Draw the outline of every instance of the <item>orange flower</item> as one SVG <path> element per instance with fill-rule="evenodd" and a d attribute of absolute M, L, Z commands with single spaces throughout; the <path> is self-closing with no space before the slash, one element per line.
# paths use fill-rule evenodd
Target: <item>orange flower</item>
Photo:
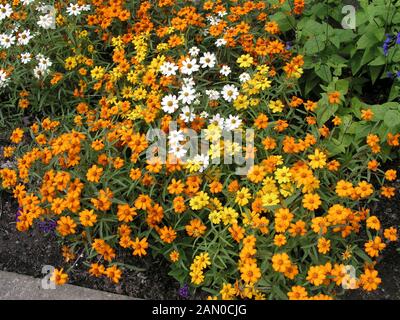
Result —
<path fill-rule="evenodd" d="M 338 104 L 340 103 L 340 99 L 341 95 L 340 92 L 336 91 L 334 92 L 328 93 L 328 99 L 330 104 Z"/>
<path fill-rule="evenodd" d="M 76 232 L 75 228 L 77 227 L 76 223 L 68 216 L 66 217 L 62 216 L 57 222 L 58 228 L 57 226 L 57 231 L 64 237 L 71 234 L 75 234 Z"/>
<path fill-rule="evenodd" d="M 68 281 L 68 275 L 62 271 L 64 270 L 62 269 L 55 269 L 50 279 L 52 281 L 57 285 L 63 285 L 67 283 Z"/>
<path fill-rule="evenodd" d="M 202 236 L 205 232 L 207 228 L 206 227 L 202 222 L 200 219 L 192 219 L 189 224 L 185 226 L 185 228 L 189 236 L 196 238 Z"/>
<path fill-rule="evenodd" d="M 318 194 L 314 194 L 308 193 L 309 194 L 305 194 L 302 201 L 304 208 L 305 208 L 311 211 L 318 209 L 321 204 L 321 202 L 320 198 Z"/>
<path fill-rule="evenodd" d="M 105 270 L 104 274 L 115 283 L 119 283 L 120 277 L 121 279 L 122 272 L 118 267 L 114 265 L 115 266 L 109 267 Z"/>
<path fill-rule="evenodd" d="M 103 168 L 96 166 L 98 165 L 94 165 L 87 171 L 87 175 L 86 176 L 88 181 L 93 182 L 99 183 L 97 182 L 99 182 L 103 172 Z"/>
<path fill-rule="evenodd" d="M 158 233 L 159 232 L 161 240 L 166 243 L 172 243 L 175 239 L 177 235 L 175 230 L 171 227 L 164 226 L 163 228 L 159 229 Z"/>
<path fill-rule="evenodd" d="M 137 236 L 136 238 L 132 243 L 132 248 L 134 249 L 133 253 L 134 257 L 135 255 L 144 256 L 147 254 L 146 249 L 147 249 L 149 245 L 147 241 L 147 238 L 144 238 L 140 240 L 139 239 Z"/>

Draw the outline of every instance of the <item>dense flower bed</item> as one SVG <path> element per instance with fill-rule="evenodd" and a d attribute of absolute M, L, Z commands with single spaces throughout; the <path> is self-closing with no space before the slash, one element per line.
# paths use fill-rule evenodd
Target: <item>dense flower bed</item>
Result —
<path fill-rule="evenodd" d="M 53 279 L 58 285 L 68 282 L 68 264 L 78 252 L 84 252 L 90 276 L 111 278 L 116 284 L 129 269 L 117 254 L 124 249 L 141 258 L 149 253 L 164 255 L 171 263 L 171 275 L 183 284 L 188 283 L 209 293 L 211 298 L 290 299 L 331 299 L 346 290 L 360 287 L 368 291 L 376 289 L 381 281 L 374 264 L 390 241 L 397 241 L 397 227 L 383 229 L 376 214 L 368 209 L 368 203 L 382 197 L 392 198 L 396 190 L 389 183 L 396 179 L 396 170 L 381 171 L 379 165 L 399 145 L 396 127 L 382 132 L 377 129 L 379 108 L 358 102 L 354 117 L 336 115 L 335 110 L 346 101 L 347 84 L 337 78 L 318 101 L 300 95 L 298 80 L 303 74 L 304 59 L 289 42 L 291 35 L 281 30 L 282 16 L 298 20 L 304 9 L 305 1 L 179 1 L 167 0 L 134 2 L 118 0 L 56 3 L 55 35 L 59 34 L 57 47 L 62 49 L 53 62 L 36 52 L 34 64 L 24 70 L 40 78 L 41 85 L 35 90 L 12 77 L 16 54 L 5 51 L 0 74 L 0 85 L 19 95 L 19 106 L 27 111 L 39 92 L 63 92 L 43 98 L 44 104 L 66 103 L 64 110 L 39 120 L 28 128 L 18 127 L 11 134 L 11 145 L 5 148 L 4 157 L 17 156 L 17 167 L 0 169 L 2 186 L 12 191 L 21 208 L 16 227 L 26 233 L 36 223 L 56 222 L 56 231 L 62 243 L 66 265 L 56 270 Z M 0 19 L 15 25 L 36 1 L 0 1 Z M 20 50 L 22 34 L 29 35 L 29 30 L 16 29 L 0 36 L 2 49 Z M 349 126 L 358 137 L 347 142 Z M 17 55 L 24 62 L 34 51 Z M 35 27 L 47 27 L 42 16 Z M 201 147 L 198 153 L 187 155 L 196 146 Z"/>

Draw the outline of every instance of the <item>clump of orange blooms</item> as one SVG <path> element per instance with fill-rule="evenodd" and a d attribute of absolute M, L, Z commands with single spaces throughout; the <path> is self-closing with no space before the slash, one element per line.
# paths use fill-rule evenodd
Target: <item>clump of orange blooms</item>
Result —
<path fill-rule="evenodd" d="M 81 249 L 90 265 L 87 272 L 94 277 L 107 277 L 116 284 L 129 271 L 118 264 L 121 251 L 143 258 L 152 250 L 164 255 L 171 264 L 172 273 L 180 282 L 210 289 L 219 299 L 333 299 L 342 287 L 375 290 L 381 281 L 373 264 L 390 242 L 398 241 L 396 227 L 384 228 L 378 218 L 380 212 L 369 212 L 368 202 L 383 197 L 391 198 L 397 192 L 391 184 L 396 178 L 396 170 L 379 171 L 381 148 L 398 148 L 398 135 L 391 132 L 391 138 L 383 143 L 374 132 L 365 137 L 369 149 L 353 160 L 348 154 L 333 153 L 328 145 L 332 138 L 330 126 L 318 122 L 319 102 L 299 97 L 295 82 L 302 76 L 303 57 L 285 45 L 279 24 L 270 17 L 279 10 L 294 17 L 302 13 L 305 3 L 301 0 L 259 1 L 142 1 L 135 6 L 129 1 L 81 1 L 92 6 L 81 29 L 90 34 L 65 61 L 65 74 L 52 79 L 53 83 L 71 74 L 79 77 L 70 98 L 77 107 L 69 119 L 47 118 L 27 128 L 16 128 L 10 137 L 11 145 L 5 152 L 5 156 L 17 155 L 17 167 L 0 170 L 2 186 L 12 191 L 22 209 L 17 225 L 18 231 L 27 232 L 39 221 L 52 220 L 57 222 L 56 232 L 63 241 L 67 257 Z M 179 156 L 180 143 L 163 161 L 146 135 L 151 128 L 158 128 L 167 135 L 176 134 L 177 139 L 188 131 L 205 132 L 206 139 L 214 143 L 203 157 L 182 161 Z M 207 163 L 225 149 L 233 155 L 243 152 L 253 163 L 244 175 L 235 174 L 235 164 Z M 247 129 L 254 129 L 253 142 L 243 147 L 221 140 L 221 126 L 232 133 Z M 56 284 L 66 283 L 68 267 L 53 273 Z M 329 92 L 329 106 L 339 103 L 343 96 L 338 92 Z M 366 121 L 374 115 L 366 108 L 361 115 Z M 365 242 L 359 234 L 366 229 L 371 238 Z M 92 51 L 104 51 L 97 59 L 92 60 Z M 382 182 L 381 189 L 372 183 L 371 176 Z M 33 137 L 29 149 L 24 135 Z M 342 126 L 340 119 L 335 119 L 335 126 Z M 177 123 L 176 133 L 169 126 Z"/>

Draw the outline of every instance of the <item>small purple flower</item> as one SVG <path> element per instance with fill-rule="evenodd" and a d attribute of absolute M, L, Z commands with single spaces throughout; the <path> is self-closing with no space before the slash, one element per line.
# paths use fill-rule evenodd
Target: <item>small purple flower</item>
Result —
<path fill-rule="evenodd" d="M 54 232 L 54 231 L 56 227 L 56 222 L 51 220 L 47 220 L 49 221 L 42 221 L 38 222 L 38 226 L 41 232 L 46 233 L 50 233 Z"/>
<path fill-rule="evenodd" d="M 399 44 L 400 46 L 400 32 L 398 32 L 397 35 L 396 40 L 396 44 Z"/>
<path fill-rule="evenodd" d="M 190 294 L 189 290 L 189 287 L 186 283 L 184 286 L 179 289 L 179 295 L 184 298 L 188 299 Z"/>
<path fill-rule="evenodd" d="M 400 79 L 400 70 L 396 72 L 396 76 L 399 80 Z"/>
<path fill-rule="evenodd" d="M 393 77 L 393 73 L 389 71 L 388 70 L 387 75 L 388 78 L 392 78 Z"/>
<path fill-rule="evenodd" d="M 18 207 L 17 211 L 16 212 L 16 222 L 20 222 L 19 217 L 21 216 L 22 212 L 22 207 Z"/>
<path fill-rule="evenodd" d="M 289 40 L 287 43 L 286 41 L 286 48 L 284 49 L 288 50 L 291 50 L 292 48 L 292 44 Z"/>
<path fill-rule="evenodd" d="M 390 43 L 392 39 L 392 36 L 390 34 L 386 34 L 386 38 L 383 44 L 383 48 L 384 54 L 386 57 L 388 54 Z"/>

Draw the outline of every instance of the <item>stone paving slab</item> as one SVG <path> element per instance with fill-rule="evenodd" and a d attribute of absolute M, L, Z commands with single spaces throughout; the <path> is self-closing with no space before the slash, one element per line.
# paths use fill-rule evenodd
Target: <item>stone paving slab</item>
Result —
<path fill-rule="evenodd" d="M 56 289 L 43 289 L 41 283 L 42 280 L 32 277 L 8 272 L 0 271 L 0 300 L 134 300 L 133 298 L 126 296 L 114 294 L 96 290 L 71 285 L 57 286 Z"/>

